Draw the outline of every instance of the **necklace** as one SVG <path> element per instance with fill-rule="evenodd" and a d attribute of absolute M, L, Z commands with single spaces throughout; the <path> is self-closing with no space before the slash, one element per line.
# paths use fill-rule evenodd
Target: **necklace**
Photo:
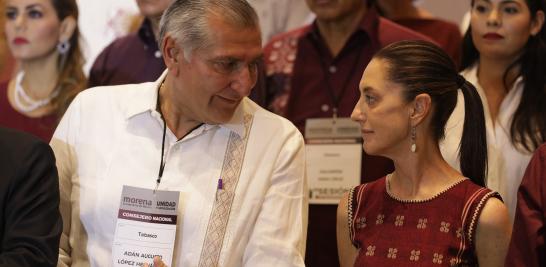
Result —
<path fill-rule="evenodd" d="M 50 103 L 52 99 L 56 97 L 59 93 L 58 87 L 51 95 L 46 98 L 39 100 L 35 100 L 28 95 L 24 90 L 21 84 L 24 74 L 22 71 L 17 74 L 15 81 L 15 104 L 20 111 L 27 112 L 31 112 Z M 22 98 L 26 104 L 21 103 Z"/>

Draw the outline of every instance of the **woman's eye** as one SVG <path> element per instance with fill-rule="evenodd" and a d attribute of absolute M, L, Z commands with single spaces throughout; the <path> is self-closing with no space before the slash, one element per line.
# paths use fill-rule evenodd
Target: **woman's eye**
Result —
<path fill-rule="evenodd" d="M 505 13 L 510 14 L 514 14 L 518 13 L 518 9 L 516 7 L 510 6 L 509 7 L 505 7 L 504 10 Z"/>
<path fill-rule="evenodd" d="M 28 13 L 29 17 L 32 18 L 41 18 L 43 16 L 42 12 L 41 12 L 37 10 L 30 10 Z"/>
<path fill-rule="evenodd" d="M 485 5 L 477 4 L 474 6 L 474 10 L 478 12 L 479 13 L 483 13 L 487 12 L 488 9 L 487 8 Z"/>
<path fill-rule="evenodd" d="M 16 10 L 8 10 L 7 12 L 6 10 L 5 17 L 9 20 L 13 20 L 17 17 L 17 13 Z"/>
<path fill-rule="evenodd" d="M 374 97 L 370 95 L 365 95 L 364 98 L 365 98 L 365 102 L 368 104 L 372 104 L 376 101 L 375 97 Z"/>

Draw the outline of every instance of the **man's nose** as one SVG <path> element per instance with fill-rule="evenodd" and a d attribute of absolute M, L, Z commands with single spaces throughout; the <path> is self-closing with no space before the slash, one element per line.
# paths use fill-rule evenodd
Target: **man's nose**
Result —
<path fill-rule="evenodd" d="M 236 91 L 242 96 L 249 96 L 251 89 L 255 86 L 257 78 L 257 67 L 253 65 L 247 65 L 242 67 L 241 67 L 235 75 L 234 80 L 232 83 L 232 88 Z"/>

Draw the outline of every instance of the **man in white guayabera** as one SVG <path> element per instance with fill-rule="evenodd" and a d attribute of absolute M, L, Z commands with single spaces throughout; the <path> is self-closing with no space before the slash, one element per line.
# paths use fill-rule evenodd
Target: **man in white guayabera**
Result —
<path fill-rule="evenodd" d="M 303 139 L 298 130 L 288 121 L 261 108 L 247 98 L 257 79 L 257 63 L 262 55 L 260 32 L 255 11 L 243 0 L 179 0 L 172 3 L 161 19 L 159 44 L 167 69 L 156 82 L 92 88 L 77 96 L 63 117 L 51 141 L 60 173 L 61 211 L 64 227 L 61 239 L 59 261 L 61 266 L 117 266 L 151 264 L 154 255 L 143 247 L 138 251 L 125 251 L 125 257 L 140 255 L 148 258 L 140 262 L 131 260 L 113 261 L 115 241 L 122 234 L 118 227 L 120 219 L 147 221 L 138 210 L 157 205 L 162 215 L 153 214 L 149 219 L 158 225 L 176 218 L 171 265 L 157 257 L 153 259 L 154 266 L 303 266 L 307 223 L 307 197 Z M 132 194 L 142 200 L 155 195 L 156 192 L 177 193 L 176 199 L 165 202 L 158 201 L 127 203 L 122 200 Z M 163 238 L 150 227 L 136 230 L 135 239 L 157 235 L 157 239 Z"/>

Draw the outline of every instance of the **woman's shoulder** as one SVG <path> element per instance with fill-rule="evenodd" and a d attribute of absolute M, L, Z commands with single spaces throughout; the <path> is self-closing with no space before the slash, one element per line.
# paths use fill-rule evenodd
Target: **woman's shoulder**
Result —
<path fill-rule="evenodd" d="M 471 179 L 465 179 L 465 181 L 461 182 L 461 185 L 455 193 L 465 197 L 466 199 L 475 200 L 479 200 L 483 198 L 487 199 L 491 197 L 497 198 L 503 201 L 499 193 L 489 188 L 475 184 Z"/>
<path fill-rule="evenodd" d="M 370 190 L 376 191 L 375 190 L 385 189 L 386 183 L 386 176 L 383 177 L 378 179 L 374 181 L 362 184 L 359 185 L 353 188 L 352 191 L 357 192 L 365 190 L 369 191 Z"/>

